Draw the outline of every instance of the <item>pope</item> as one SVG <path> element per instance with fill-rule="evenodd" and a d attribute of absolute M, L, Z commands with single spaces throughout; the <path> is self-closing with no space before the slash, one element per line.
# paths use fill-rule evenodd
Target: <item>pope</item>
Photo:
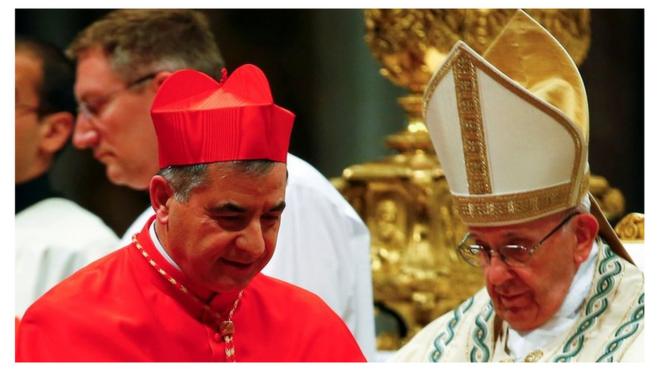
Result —
<path fill-rule="evenodd" d="M 457 42 L 431 80 L 425 92 L 425 118 L 434 147 L 445 172 L 454 204 L 469 231 L 457 247 L 457 253 L 468 263 L 480 268 L 485 278 L 485 287 L 454 309 L 429 324 L 393 357 L 393 361 L 464 362 L 587 362 L 642 361 L 644 345 L 644 275 L 635 265 L 589 192 L 588 140 L 589 136 L 589 118 L 586 92 L 579 71 L 566 51 L 550 33 L 523 11 L 518 11 L 482 56 L 461 41 Z"/>

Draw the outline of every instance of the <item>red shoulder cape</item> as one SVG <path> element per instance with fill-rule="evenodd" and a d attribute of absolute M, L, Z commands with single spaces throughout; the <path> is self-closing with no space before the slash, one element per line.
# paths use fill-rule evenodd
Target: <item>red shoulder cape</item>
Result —
<path fill-rule="evenodd" d="M 133 243 L 83 268 L 46 293 L 27 310 L 18 330 L 16 349 L 16 361 L 225 361 L 225 344 L 216 332 L 217 327 L 202 305 L 167 281 L 145 258 Z M 341 319 L 317 296 L 305 290 L 279 280 L 258 274 L 244 290 L 243 296 L 233 318 L 235 326 L 234 342 L 237 361 L 257 362 L 261 361 L 314 362 L 334 361 L 361 362 L 365 359 L 352 335 Z M 186 285 L 185 277 L 158 253 L 149 236 L 148 227 L 152 223 L 153 217 L 136 237 L 139 243 L 157 265 L 178 281 Z M 232 297 L 197 290 L 213 309 L 224 314 L 224 308 L 234 301 Z"/>

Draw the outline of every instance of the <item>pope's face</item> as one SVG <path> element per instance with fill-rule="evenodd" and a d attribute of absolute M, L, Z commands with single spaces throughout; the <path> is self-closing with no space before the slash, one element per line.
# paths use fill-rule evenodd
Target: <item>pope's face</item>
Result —
<path fill-rule="evenodd" d="M 573 231 L 576 217 L 547 239 L 536 251 L 528 263 L 521 267 L 510 267 L 495 255 L 488 265 L 483 266 L 487 289 L 493 302 L 496 313 L 516 330 L 527 331 L 541 326 L 555 314 L 563 302 L 579 264 L 575 263 L 574 251 L 578 242 Z M 509 226 L 495 227 L 475 227 L 469 228 L 479 243 L 494 249 L 507 244 L 516 244 L 526 246 L 532 246 L 540 240 L 562 220 L 564 213 L 560 213 L 531 222 Z"/>
<path fill-rule="evenodd" d="M 193 190 L 186 202 L 180 202 L 173 197 L 168 200 L 168 214 L 166 247 L 174 260 L 193 283 L 217 292 L 236 290 L 245 287 L 254 276 L 263 269 L 273 255 L 284 204 L 286 177 L 286 165 L 278 163 L 265 175 L 249 175 L 235 169 L 227 168 L 222 164 L 210 165 L 207 171 L 206 182 Z"/>
<path fill-rule="evenodd" d="M 109 60 L 101 49 L 91 49 L 78 56 L 76 73 L 75 94 L 77 99 L 88 106 L 94 117 L 78 113 L 73 138 L 73 145 L 80 149 L 92 149 L 94 157 L 105 165 L 107 178 L 115 184 L 128 186 L 135 189 L 146 189 L 152 176 L 158 171 L 157 140 L 149 112 L 156 88 L 152 85 L 153 80 L 148 80 L 138 86 L 129 86 L 112 68 Z"/>

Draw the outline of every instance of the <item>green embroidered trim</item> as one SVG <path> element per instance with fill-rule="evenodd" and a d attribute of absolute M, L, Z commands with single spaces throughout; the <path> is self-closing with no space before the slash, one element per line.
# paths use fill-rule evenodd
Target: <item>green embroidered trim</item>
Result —
<path fill-rule="evenodd" d="M 644 293 L 642 293 L 638 300 L 638 307 L 633 312 L 629 320 L 620 326 L 615 333 L 614 338 L 605 348 L 605 352 L 602 356 L 598 358 L 597 362 L 614 362 L 614 354 L 621 346 L 624 341 L 636 333 L 640 326 L 640 321 L 642 321 L 644 317 Z"/>
<path fill-rule="evenodd" d="M 617 255 L 613 253 L 609 246 L 605 245 L 603 250 L 605 254 L 598 267 L 598 271 L 601 276 L 597 282 L 596 293 L 588 300 L 585 311 L 585 318 L 579 325 L 577 330 L 568 340 L 562 349 L 562 353 L 555 358 L 553 362 L 568 362 L 579 354 L 583 348 L 585 333 L 596 321 L 596 319 L 606 311 L 608 304 L 607 297 L 613 289 L 614 283 L 614 277 L 622 272 L 622 266 Z"/>
<path fill-rule="evenodd" d="M 488 335 L 488 322 L 494 311 L 492 301 L 489 302 L 482 312 L 476 317 L 475 322 L 476 327 L 473 333 L 473 340 L 475 343 L 470 353 L 470 362 L 489 362 L 491 352 L 486 343 L 486 339 Z"/>
<path fill-rule="evenodd" d="M 442 356 L 446 346 L 452 341 L 455 335 L 455 329 L 465 313 L 470 309 L 474 301 L 474 296 L 468 299 L 457 307 L 453 312 L 453 317 L 448 323 L 446 329 L 435 338 L 433 344 L 435 349 L 430 353 L 430 362 L 438 362 Z M 444 337 L 446 340 L 442 341 Z"/>

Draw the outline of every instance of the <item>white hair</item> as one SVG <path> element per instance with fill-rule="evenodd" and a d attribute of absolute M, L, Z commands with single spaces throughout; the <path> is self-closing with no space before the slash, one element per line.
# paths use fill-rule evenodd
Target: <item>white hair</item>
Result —
<path fill-rule="evenodd" d="M 579 212 L 589 213 L 591 208 L 591 203 L 589 195 L 589 193 L 586 193 L 580 201 L 578 205 L 576 207 Z"/>

